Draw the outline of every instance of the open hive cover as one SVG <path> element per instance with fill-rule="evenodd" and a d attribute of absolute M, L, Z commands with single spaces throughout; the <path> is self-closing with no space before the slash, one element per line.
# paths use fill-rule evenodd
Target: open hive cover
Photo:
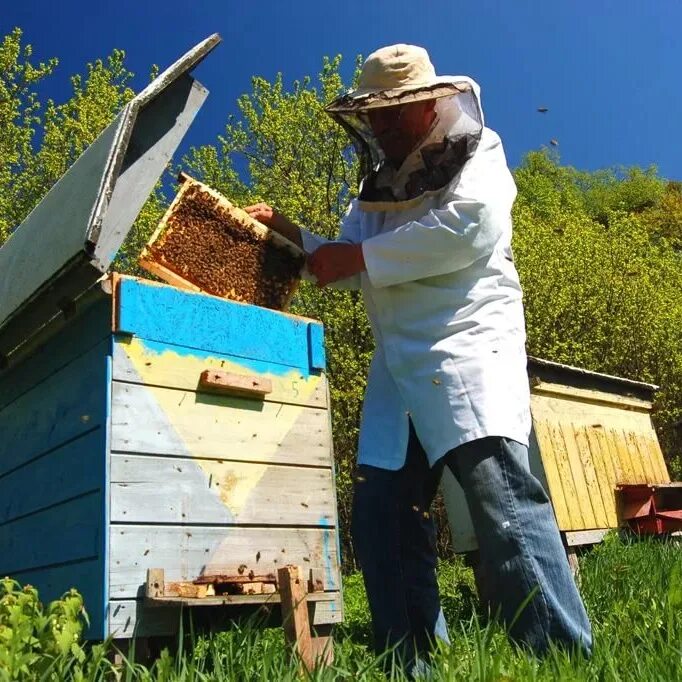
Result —
<path fill-rule="evenodd" d="M 234 300 L 279 310 L 286 309 L 300 280 L 300 273 L 305 261 L 305 254 L 298 246 L 250 217 L 246 212 L 232 204 L 217 191 L 181 173 L 182 186 L 140 258 L 140 265 L 171 284 Z"/>
<path fill-rule="evenodd" d="M 149 195 L 158 181 L 209 92 L 188 73 L 220 43 L 220 36 L 214 34 L 189 50 L 125 105 L 113 121 L 81 155 L 16 229 L 0 250 L 0 365 L 21 345 L 93 285 L 107 271 Z"/>

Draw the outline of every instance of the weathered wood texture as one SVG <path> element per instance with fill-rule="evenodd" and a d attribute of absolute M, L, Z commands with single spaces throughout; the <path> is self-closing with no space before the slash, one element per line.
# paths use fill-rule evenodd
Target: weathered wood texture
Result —
<path fill-rule="evenodd" d="M 205 394 L 155 387 L 149 387 L 115 382 L 113 386 L 112 451 L 121 452 L 160 454 L 209 458 L 323 466 L 330 466 L 330 435 L 327 428 L 327 415 L 325 410 L 257 401 L 249 399 Z"/>
<path fill-rule="evenodd" d="M 46 343 L 38 347 L 18 364 L 0 375 L 0 564 L 0 573 L 36 586 L 44 602 L 55 599 L 71 587 L 77 587 L 85 598 L 91 622 L 88 637 L 104 637 L 105 569 L 105 541 L 106 430 L 108 405 L 110 324 L 105 299 L 100 299 L 78 313 Z"/>
<path fill-rule="evenodd" d="M 560 529 L 566 531 L 612 528 L 619 526 L 615 489 L 618 483 L 665 482 L 670 480 L 650 418 L 651 403 L 637 398 L 549 384 L 541 384 L 533 388 L 533 419 L 550 493 Z"/>
<path fill-rule="evenodd" d="M 325 590 L 340 590 L 336 533 L 335 529 L 311 528 L 140 525 L 126 525 L 110 524 L 110 598 L 127 599 L 141 596 L 146 580 L 146 571 L 150 568 L 164 567 L 166 580 L 174 582 L 192 580 L 204 574 L 219 573 L 229 574 L 238 573 L 240 567 L 244 566 L 244 572 L 265 573 L 276 572 L 278 567 L 290 563 L 295 563 L 305 567 L 321 567 L 324 572 Z"/>
<path fill-rule="evenodd" d="M 321 323 L 267 309 L 191 292 L 183 291 L 167 286 L 123 277 L 118 288 L 118 300 L 117 331 L 132 334 L 144 339 L 200 349 L 207 352 L 228 353 L 236 356 L 293 367 L 310 369 L 311 350 L 308 344 L 322 342 L 321 336 L 309 336 L 308 326 Z M 314 349 L 314 356 L 324 355 L 323 347 Z"/>
<path fill-rule="evenodd" d="M 108 607 L 108 631 L 116 637 L 129 638 L 134 635 L 141 636 L 149 636 L 172 635 L 177 633 L 180 622 L 180 609 L 176 607 L 145 607 L 142 599 L 132 600 L 111 600 Z M 340 592 L 335 592 L 335 601 L 324 601 L 312 602 L 309 607 L 309 618 L 313 626 L 317 626 L 343 622 L 343 609 Z"/>
<path fill-rule="evenodd" d="M 264 395 L 262 399 L 269 402 L 293 404 L 322 408 L 327 408 L 327 383 L 324 375 L 310 372 L 305 369 L 293 368 L 275 363 L 243 358 L 222 353 L 211 352 L 170 344 L 147 341 L 137 338 L 118 337 L 114 350 L 113 378 L 117 381 L 197 391 L 200 373 L 208 369 L 213 369 L 243 374 L 256 374 L 270 380 L 273 391 Z"/>
<path fill-rule="evenodd" d="M 334 494 L 330 469 L 302 468 L 226 461 L 218 462 L 204 462 L 190 458 L 163 458 L 113 454 L 111 460 L 111 522 L 158 523 L 225 524 L 334 526 Z"/>
<path fill-rule="evenodd" d="M 286 641 L 300 660 L 301 665 L 305 671 L 312 671 L 314 664 L 310 625 L 306 602 L 307 582 L 304 578 L 299 567 L 290 565 L 278 569 L 278 581 L 281 603 L 283 627 Z"/>

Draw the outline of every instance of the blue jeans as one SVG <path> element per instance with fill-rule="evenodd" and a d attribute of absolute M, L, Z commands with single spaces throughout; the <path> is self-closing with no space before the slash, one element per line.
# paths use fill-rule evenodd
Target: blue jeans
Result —
<path fill-rule="evenodd" d="M 407 667 L 420 654 L 427 656 L 435 637 L 449 642 L 441 608 L 436 579 L 436 529 L 429 512 L 445 465 L 449 467 L 463 488 L 478 539 L 482 573 L 485 577 L 485 599 L 509 626 L 509 636 L 542 655 L 550 642 L 591 653 L 591 626 L 572 576 L 547 493 L 529 470 L 527 447 L 515 441 L 498 437 L 488 437 L 465 444 L 447 453 L 432 469 L 412 427 L 404 468 L 394 471 L 363 465 L 358 467 L 354 491 L 352 530 L 354 547 L 363 575 L 371 611 L 375 646 L 378 653 L 393 647 Z"/>

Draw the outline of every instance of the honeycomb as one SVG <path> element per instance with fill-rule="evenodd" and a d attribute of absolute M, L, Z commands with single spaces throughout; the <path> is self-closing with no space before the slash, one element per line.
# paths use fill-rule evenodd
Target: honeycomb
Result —
<path fill-rule="evenodd" d="M 254 230 L 253 222 L 247 214 L 233 208 L 229 202 L 196 181 L 190 181 L 165 218 L 165 226 L 158 237 L 148 244 L 142 259 L 154 262 L 209 294 L 279 310 L 284 309 L 298 283 L 304 258 L 280 243 L 259 224 L 260 230 Z M 163 278 L 163 272 L 154 271 Z"/>

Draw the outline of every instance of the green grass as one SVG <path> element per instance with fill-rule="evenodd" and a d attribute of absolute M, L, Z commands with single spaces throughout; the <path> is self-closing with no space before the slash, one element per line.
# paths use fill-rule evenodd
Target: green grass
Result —
<path fill-rule="evenodd" d="M 682 543 L 651 541 L 624 541 L 614 535 L 581 558 L 580 587 L 593 623 L 595 639 L 594 656 L 589 660 L 572 658 L 557 650 L 541 660 L 510 644 L 499 625 L 484 625 L 479 617 L 472 573 L 459 561 L 441 565 L 438 577 L 453 644 L 435 652 L 432 680 L 473 680 L 502 682 L 536 680 L 630 680 L 640 682 L 682 680 Z M 150 668 L 127 663 L 115 673 L 120 680 L 187 681 L 259 681 L 300 680 L 297 667 L 286 650 L 280 628 L 259 628 L 248 622 L 208 637 L 193 637 L 191 646 L 174 656 L 165 652 Z M 310 680 L 387 680 L 370 649 L 370 626 L 361 576 L 353 575 L 345 580 L 346 622 L 335 630 L 335 661 L 333 667 L 313 673 Z M 111 679 L 111 671 L 104 660 L 71 668 L 83 668 L 83 680 Z M 57 679 L 77 678 L 61 662 Z M 398 673 L 389 679 L 403 679 Z"/>

